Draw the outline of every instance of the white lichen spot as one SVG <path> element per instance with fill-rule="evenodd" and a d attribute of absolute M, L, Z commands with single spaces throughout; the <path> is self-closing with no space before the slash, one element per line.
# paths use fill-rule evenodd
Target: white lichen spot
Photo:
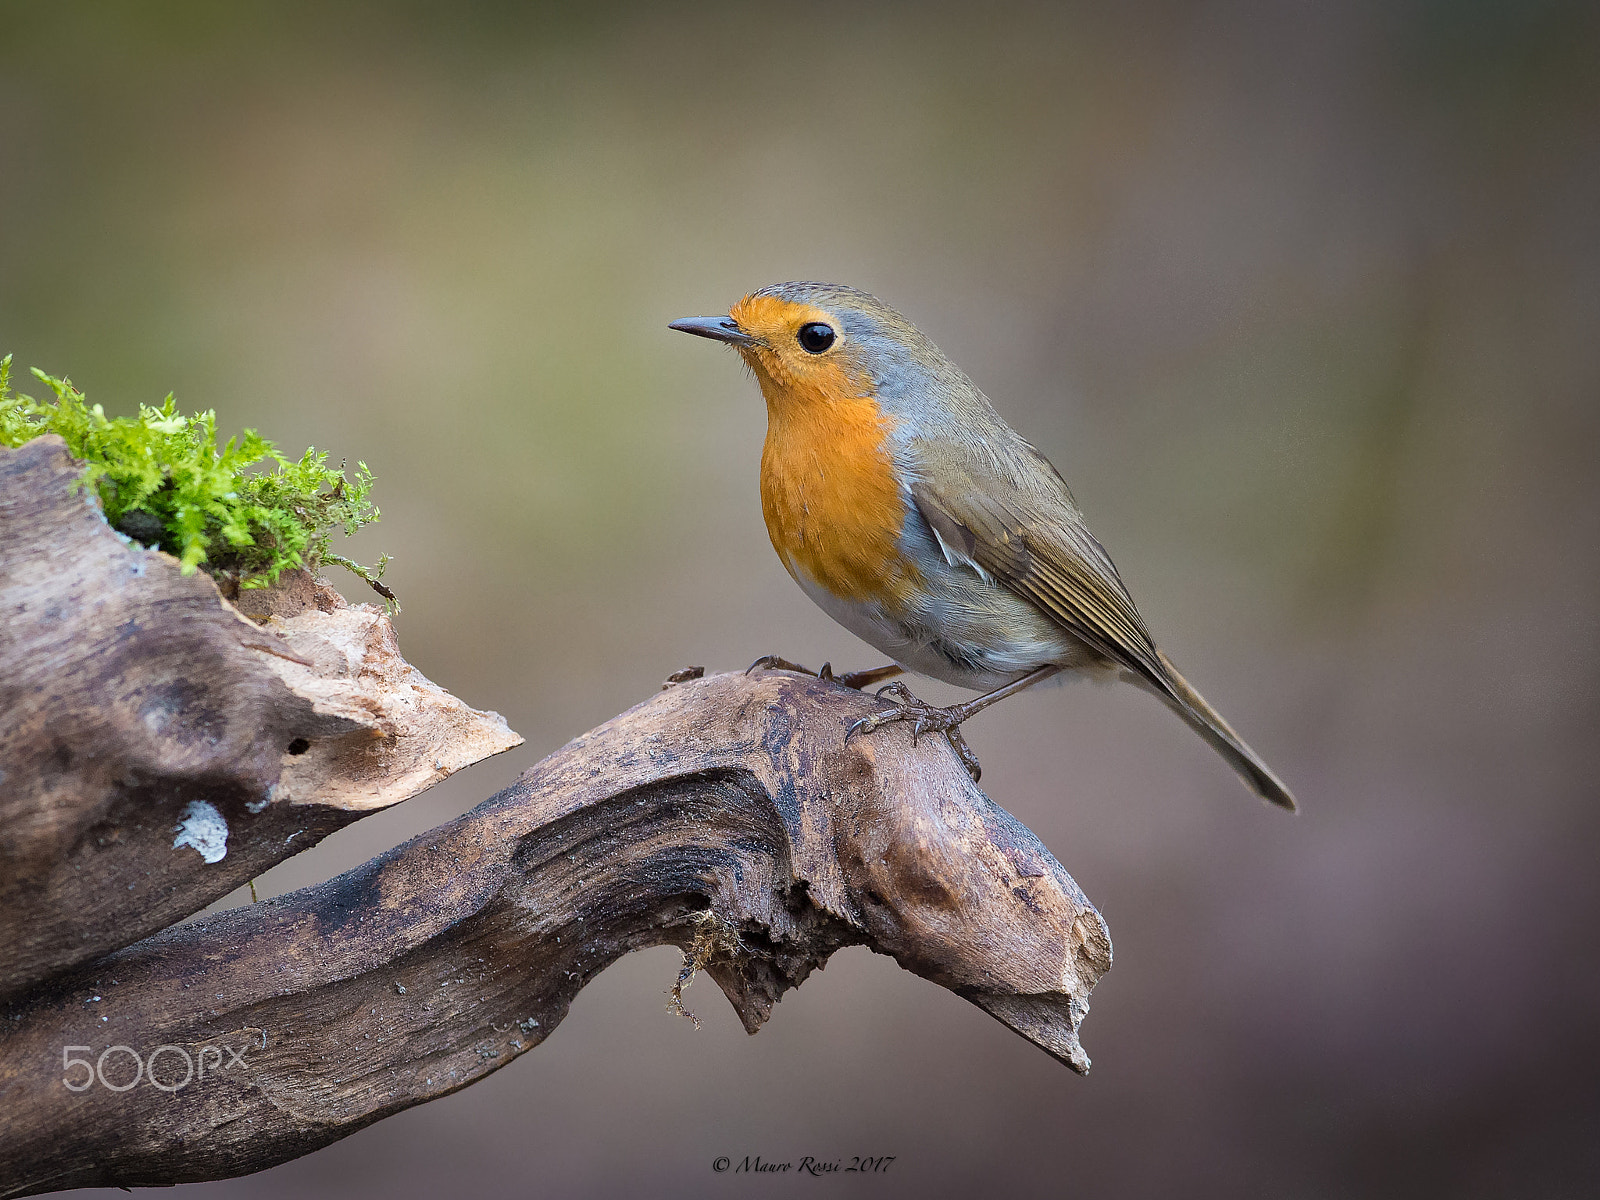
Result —
<path fill-rule="evenodd" d="M 215 806 L 205 801 L 193 801 L 187 805 L 175 830 L 177 834 L 173 844 L 174 850 L 187 845 L 198 851 L 206 863 L 216 863 L 226 856 L 226 846 L 229 830 L 225 819 Z"/>

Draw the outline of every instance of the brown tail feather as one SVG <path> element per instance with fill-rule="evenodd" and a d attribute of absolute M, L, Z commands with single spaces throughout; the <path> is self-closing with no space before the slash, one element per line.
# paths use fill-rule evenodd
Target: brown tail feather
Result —
<path fill-rule="evenodd" d="M 1161 650 L 1156 652 L 1165 670 L 1169 693 L 1161 697 L 1233 767 L 1256 793 L 1266 800 L 1290 811 L 1297 811 L 1297 804 L 1292 794 L 1264 762 L 1188 682 Z"/>

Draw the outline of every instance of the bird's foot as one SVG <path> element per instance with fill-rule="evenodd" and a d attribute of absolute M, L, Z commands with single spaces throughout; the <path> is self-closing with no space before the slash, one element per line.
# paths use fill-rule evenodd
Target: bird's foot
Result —
<path fill-rule="evenodd" d="M 766 655 L 752 663 L 745 673 L 747 675 L 757 670 L 784 670 L 816 677 L 825 682 L 833 682 L 858 690 L 903 672 L 904 668 L 895 663 L 871 670 L 834 675 L 830 663 L 824 663 L 820 670 L 816 672 L 775 655 Z"/>
<path fill-rule="evenodd" d="M 912 726 L 912 741 L 915 746 L 922 734 L 932 732 L 942 732 L 976 783 L 981 777 L 981 766 L 959 731 L 959 726 L 971 713 L 968 705 L 957 705 L 946 708 L 934 707 L 916 698 L 904 684 L 896 682 L 887 685 L 876 692 L 877 698 L 890 698 L 897 702 L 893 707 L 874 713 L 855 722 L 847 730 L 846 741 L 856 734 L 867 734 L 892 722 L 909 721 Z"/>

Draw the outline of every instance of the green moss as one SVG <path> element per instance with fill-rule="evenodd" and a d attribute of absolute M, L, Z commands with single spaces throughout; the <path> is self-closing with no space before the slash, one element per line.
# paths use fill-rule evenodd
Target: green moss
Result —
<path fill-rule="evenodd" d="M 10 355 L 0 361 L 0 444 L 15 447 L 48 432 L 63 436 L 71 453 L 88 464 L 84 482 L 97 495 L 108 522 L 125 536 L 175 555 L 186 574 L 203 567 L 228 592 L 269 585 L 287 568 L 336 563 L 354 571 L 392 601 L 392 594 L 379 583 L 387 557 L 370 570 L 330 551 L 330 536 L 340 527 L 347 536 L 380 517 L 368 498 L 374 478 L 362 462 L 351 476 L 326 464 L 327 455 L 308 448 L 298 461 L 285 458 L 274 445 L 251 429 L 217 447 L 215 411 L 180 415 L 170 394 L 159 408 L 141 404 L 137 417 L 108 419 L 99 404 L 90 405 L 68 381 L 33 370 L 54 396 L 41 402 L 9 391 Z"/>

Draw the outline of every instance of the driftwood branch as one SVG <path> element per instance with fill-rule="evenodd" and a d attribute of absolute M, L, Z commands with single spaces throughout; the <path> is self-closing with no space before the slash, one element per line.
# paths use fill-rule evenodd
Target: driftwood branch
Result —
<path fill-rule="evenodd" d="M 454 771 L 521 742 L 497 715 L 474 712 L 401 660 L 391 624 L 376 606 L 349 607 L 337 593 L 302 574 L 275 592 L 244 592 L 240 603 L 261 625 L 223 601 L 209 576 L 181 574 L 172 557 L 133 545 L 111 530 L 78 481 L 82 469 L 53 435 L 0 453 L 0 1000 L 59 970 L 93 960 L 189 915 L 360 816 L 406 799 Z"/>
<path fill-rule="evenodd" d="M 146 907 L 128 924 L 107 916 L 96 925 L 127 948 L 73 955 L 47 952 L 72 930 L 70 911 L 30 936 L 25 982 L 0 1012 L 0 1183 L 6 1196 L 87 1185 L 158 1185 L 242 1175 L 304 1154 L 394 1112 L 464 1087 L 539 1044 L 587 981 L 628 950 L 673 943 L 718 983 L 752 1033 L 767 1019 L 775 1002 L 842 946 L 863 943 L 975 1003 L 1080 1072 L 1089 1066 L 1077 1039 L 1090 988 L 1111 963 L 1106 926 L 1069 876 L 1032 834 L 980 793 L 942 738 L 912 745 L 903 726 L 845 743 L 844 730 L 876 701 L 833 684 L 778 672 L 686 680 L 568 745 L 470 813 L 319 886 L 175 927 L 130 945 L 145 925 L 204 896 L 172 868 L 168 907 Z M 269 730 L 265 746 L 312 735 L 288 701 L 239 710 L 236 745 L 254 746 L 246 718 Z M 85 828 L 117 833 L 133 817 L 126 797 L 116 813 L 53 843 L 64 861 L 81 854 Z M 242 800 L 228 855 L 264 862 L 247 801 Z M 260 812 L 327 809 L 313 797 L 288 801 L 274 793 Z M 248 789 L 299 755 L 262 753 Z M 21 813 L 55 793 L 33 786 L 6 798 Z M 34 903 L 38 915 L 70 894 L 59 871 L 39 873 L 59 899 Z M 123 841 L 142 856 L 160 840 L 133 830 Z M 27 740 L 0 741 L 9 771 Z M 189 875 L 214 870 L 184 846 Z M 319 732 L 333 752 L 351 731 Z M 130 652 L 122 669 L 137 676 L 143 659 Z M 218 795 L 193 781 L 180 796 Z M 278 638 L 271 620 L 247 636 Z"/>

